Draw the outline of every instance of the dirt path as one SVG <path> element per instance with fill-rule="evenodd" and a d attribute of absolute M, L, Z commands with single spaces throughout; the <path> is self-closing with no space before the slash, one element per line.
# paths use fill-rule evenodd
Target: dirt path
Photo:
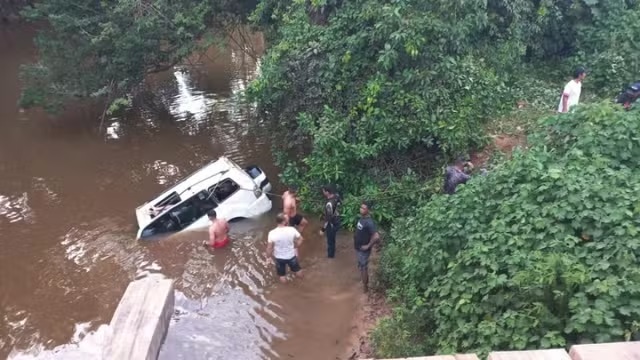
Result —
<path fill-rule="evenodd" d="M 351 334 L 346 343 L 346 347 L 344 355 L 335 359 L 338 360 L 345 360 L 368 359 L 374 357 L 374 353 L 371 338 L 371 334 L 375 326 L 380 319 L 391 314 L 391 306 L 386 301 L 384 294 L 384 289 L 375 287 L 377 280 L 376 275 L 380 257 L 380 249 L 376 249 L 371 258 L 370 265 L 370 272 L 371 280 L 374 285 L 369 294 L 361 294 L 358 298 L 358 309 L 353 317 L 351 325 Z M 487 165 L 495 153 L 499 152 L 509 157 L 516 147 L 526 147 L 526 135 L 523 131 L 515 134 L 501 134 L 492 136 L 493 140 L 491 144 L 487 146 L 482 150 L 471 153 L 471 160 L 475 167 L 479 169 Z"/>
<path fill-rule="evenodd" d="M 492 136 L 492 143 L 487 146 L 482 150 L 471 153 L 471 161 L 474 165 L 475 168 L 482 168 L 489 162 L 496 151 L 505 154 L 508 158 L 516 147 L 526 147 L 526 135 L 523 133 L 511 135 L 501 134 Z"/>
<path fill-rule="evenodd" d="M 377 281 L 376 277 L 380 256 L 380 249 L 376 248 L 370 259 L 369 268 L 372 286 L 368 294 L 361 293 L 358 300 L 360 306 L 353 317 L 351 325 L 351 335 L 347 340 L 344 355 L 335 360 L 352 360 L 373 358 L 374 354 L 370 335 L 378 321 L 382 318 L 391 315 L 391 307 L 386 301 L 384 294 L 384 290 L 377 286 Z"/>

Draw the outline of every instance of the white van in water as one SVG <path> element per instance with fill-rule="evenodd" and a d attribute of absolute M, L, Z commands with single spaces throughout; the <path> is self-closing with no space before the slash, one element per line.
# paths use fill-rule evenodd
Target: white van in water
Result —
<path fill-rule="evenodd" d="M 229 220 L 255 217 L 271 210 L 272 203 L 267 194 L 271 189 L 271 185 L 265 173 L 258 166 L 251 166 L 243 169 L 226 157 L 222 157 L 215 161 L 210 163 L 181 181 L 151 201 L 136 208 L 136 216 L 139 228 L 136 239 L 142 239 L 161 234 L 207 227 L 209 223 L 207 212 L 215 208 L 218 217 Z"/>

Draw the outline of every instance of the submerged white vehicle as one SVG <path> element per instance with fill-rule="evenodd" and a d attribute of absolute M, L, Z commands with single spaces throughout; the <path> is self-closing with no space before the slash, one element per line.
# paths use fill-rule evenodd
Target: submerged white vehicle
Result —
<path fill-rule="evenodd" d="M 207 212 L 215 208 L 218 217 L 230 220 L 255 217 L 271 210 L 272 203 L 267 194 L 271 189 L 271 185 L 265 173 L 257 166 L 250 166 L 244 169 L 226 157 L 222 157 L 215 161 L 210 163 L 181 181 L 151 201 L 136 208 L 136 216 L 139 228 L 136 239 L 143 239 L 162 234 L 208 227 L 209 221 Z"/>

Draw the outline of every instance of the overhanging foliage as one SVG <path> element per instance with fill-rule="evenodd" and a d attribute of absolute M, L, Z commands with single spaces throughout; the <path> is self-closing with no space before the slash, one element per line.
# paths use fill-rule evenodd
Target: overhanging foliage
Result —
<path fill-rule="evenodd" d="M 255 6 L 255 0 L 240 1 L 162 0 L 92 0 L 88 1 L 68 0 L 42 0 L 24 12 L 25 17 L 36 22 L 43 22 L 45 26 L 36 39 L 39 55 L 38 63 L 23 67 L 22 76 L 26 85 L 20 104 L 25 107 L 42 106 L 50 110 L 58 109 L 71 99 L 109 95 L 109 102 L 122 103 L 114 100 L 131 94 L 147 74 L 168 69 L 199 49 L 206 49 L 217 39 L 224 38 L 219 34 L 228 24 L 244 19 Z"/>

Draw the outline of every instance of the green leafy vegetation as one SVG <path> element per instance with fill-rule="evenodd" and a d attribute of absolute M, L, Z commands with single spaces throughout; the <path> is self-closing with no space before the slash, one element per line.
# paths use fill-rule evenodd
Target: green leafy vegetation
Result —
<path fill-rule="evenodd" d="M 226 34 L 225 30 L 244 20 L 256 5 L 254 0 L 212 2 L 196 0 L 169 1 L 165 0 L 142 1 L 138 0 L 94 1 L 60 0 L 42 0 L 36 2 L 34 7 L 24 10 L 24 16 L 32 21 L 45 24 L 36 39 L 39 55 L 39 62 L 23 67 L 22 76 L 26 86 L 21 101 L 23 107 L 41 106 L 53 111 L 57 110 L 70 100 L 91 97 L 105 97 L 110 105 L 121 106 L 127 103 L 127 97 L 133 94 L 147 74 L 168 69 L 196 51 L 207 48 Z"/>
<path fill-rule="evenodd" d="M 261 76 L 248 91 L 270 123 L 287 138 L 278 143 L 284 182 L 303 184 L 302 196 L 313 199 L 319 183 L 338 183 L 345 195 L 343 222 L 351 225 L 361 198 L 377 199 L 375 218 L 393 229 L 383 251 L 380 274 L 396 307 L 393 315 L 380 323 L 373 337 L 378 356 L 390 357 L 471 351 L 487 354 L 488 350 L 561 347 L 580 342 L 625 340 L 637 336 L 640 274 L 634 265 L 638 254 L 638 162 L 638 112 L 624 112 L 609 102 L 617 92 L 640 72 L 638 60 L 640 6 L 635 1 L 474 1 L 362 0 L 325 3 L 264 0 L 258 7 L 252 18 L 267 28 L 272 44 L 262 65 Z M 450 158 L 487 145 L 487 134 L 534 133 L 528 141 L 528 150 L 492 163 L 488 176 L 477 176 L 453 196 L 440 195 L 442 166 Z M 563 86 L 576 66 L 584 65 L 590 71 L 583 88 L 582 102 L 608 102 L 585 107 L 574 114 L 552 117 Z"/>
<path fill-rule="evenodd" d="M 439 176 L 444 162 L 454 156 L 487 144 L 485 128 L 489 119 L 503 117 L 511 111 L 518 100 L 524 100 L 529 106 L 555 108 L 562 85 L 567 80 L 578 60 L 600 72 L 595 76 L 596 92 L 587 84 L 585 92 L 612 97 L 638 68 L 633 53 L 638 46 L 632 35 L 637 33 L 636 25 L 629 19 L 639 14 L 638 6 L 626 1 L 576 1 L 559 3 L 548 1 L 382 1 L 364 0 L 326 3 L 264 0 L 258 7 L 252 18 L 268 28 L 272 43 L 261 69 L 261 76 L 248 92 L 279 133 L 288 134 L 278 150 L 287 155 L 281 158 L 284 181 L 309 185 L 308 190 L 316 194 L 319 183 L 337 183 L 355 201 L 362 197 L 376 197 L 401 187 L 407 196 L 399 194 L 387 210 L 375 214 L 381 222 L 406 214 L 410 204 L 437 191 L 439 186 L 424 186 L 421 181 Z M 598 64 L 602 56 L 620 58 L 629 66 L 615 72 Z M 613 46 L 606 38 L 614 33 L 621 42 Z M 587 58 L 583 54 L 596 52 L 598 58 Z M 315 17 L 319 12 L 326 18 L 321 22 Z"/>
<path fill-rule="evenodd" d="M 385 280 L 391 287 L 391 295 L 401 306 L 394 318 L 383 321 L 374 338 L 381 356 L 468 351 L 484 353 L 494 349 L 516 349 L 560 347 L 582 342 L 623 341 L 637 335 L 640 298 L 640 271 L 635 265 L 640 255 L 640 196 L 640 111 L 626 112 L 610 103 L 583 107 L 574 114 L 555 116 L 545 120 L 543 126 L 545 130 L 531 137 L 529 151 L 516 153 L 512 159 L 493 169 L 488 176 L 474 178 L 453 196 L 440 195 L 421 205 L 413 216 L 400 220 L 394 224 L 391 241 L 383 252 L 382 269 Z M 416 352 L 395 347 L 395 334 L 400 328 L 414 345 L 421 344 Z"/>

